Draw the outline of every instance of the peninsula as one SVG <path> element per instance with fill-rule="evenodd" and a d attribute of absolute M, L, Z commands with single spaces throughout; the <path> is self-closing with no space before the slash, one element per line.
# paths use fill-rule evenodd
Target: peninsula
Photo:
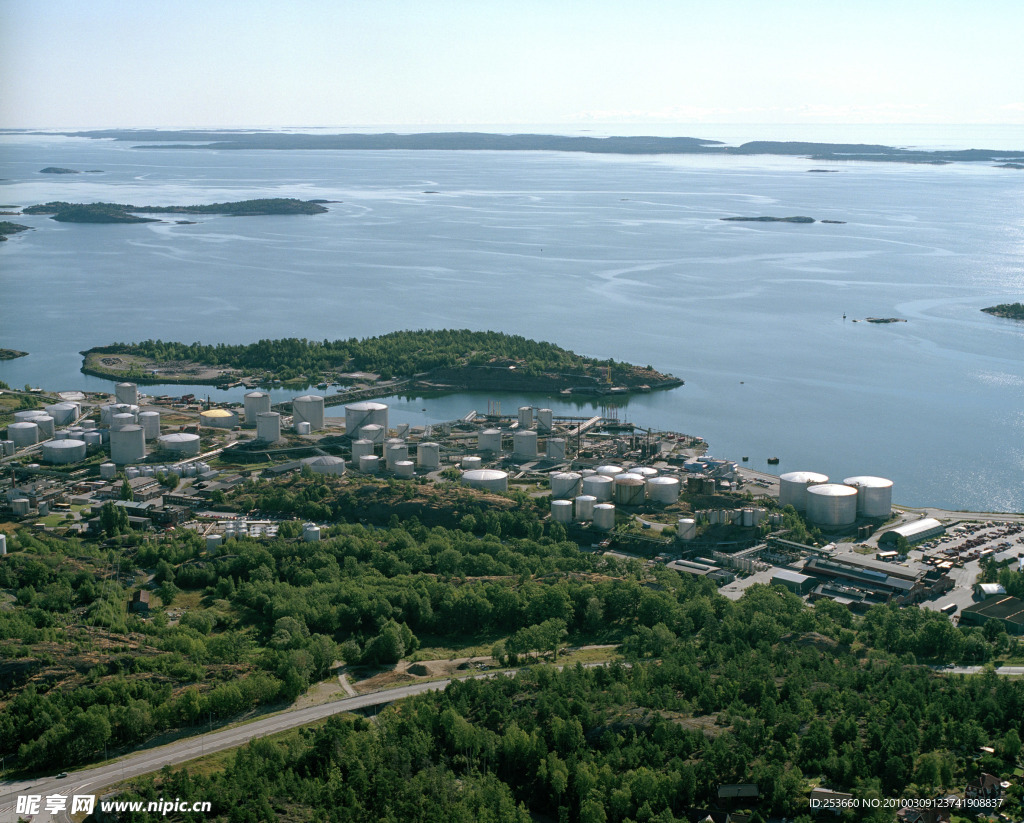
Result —
<path fill-rule="evenodd" d="M 373 384 L 379 381 L 414 380 L 421 389 L 441 391 L 467 389 L 546 391 L 586 394 L 624 393 L 679 386 L 682 380 L 646 367 L 582 356 L 552 344 L 503 333 L 462 330 L 419 331 L 401 331 L 360 340 L 313 341 L 293 338 L 238 345 L 204 345 L 149 340 L 131 344 L 117 343 L 84 351 L 83 373 L 118 380 L 129 379 L 142 383 L 190 383 L 204 385 L 267 385 L 275 382 Z"/>
<path fill-rule="evenodd" d="M 92 223 L 130 223 L 157 222 L 152 218 L 139 217 L 138 214 L 213 214 L 235 216 L 314 214 L 326 212 L 326 208 L 318 202 L 300 200 L 292 198 L 269 198 L 204 205 L 176 206 L 138 206 L 127 204 L 101 203 L 77 204 L 60 201 L 54 201 L 24 208 L 22 213 L 34 215 L 52 215 L 52 219 L 61 222 Z"/>
<path fill-rule="evenodd" d="M 995 316 L 1019 320 L 1024 320 L 1024 304 L 1017 302 L 1009 304 L 1001 304 L 994 306 L 981 309 L 984 312 Z"/>
<path fill-rule="evenodd" d="M 29 230 L 30 227 L 8 221 L 0 221 L 0 241 L 3 241 L 7 239 L 7 235 L 15 234 L 20 232 Z"/>

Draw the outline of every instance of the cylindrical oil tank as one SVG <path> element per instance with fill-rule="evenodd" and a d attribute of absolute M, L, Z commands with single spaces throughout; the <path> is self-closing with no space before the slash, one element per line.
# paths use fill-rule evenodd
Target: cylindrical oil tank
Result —
<path fill-rule="evenodd" d="M 70 439 L 56 440 L 42 444 L 43 461 L 51 464 L 65 464 L 79 462 L 85 459 L 87 448 L 85 441 Z"/>
<path fill-rule="evenodd" d="M 145 455 L 145 440 L 144 431 L 140 425 L 129 425 L 117 430 L 112 430 L 110 442 L 111 450 L 111 460 L 115 463 L 121 465 L 133 462 L 142 459 Z"/>
<path fill-rule="evenodd" d="M 399 461 L 407 461 L 409 454 L 408 446 L 404 443 L 395 443 L 388 446 L 385 451 L 387 470 L 394 471 L 395 464 Z"/>
<path fill-rule="evenodd" d="M 353 440 L 351 448 L 352 450 L 352 460 L 358 464 L 361 457 L 374 454 L 374 445 L 372 441 L 364 439 Z"/>
<path fill-rule="evenodd" d="M 806 497 L 808 487 L 815 485 L 827 484 L 829 479 L 826 475 L 807 471 L 796 471 L 780 475 L 780 483 L 779 502 L 780 506 L 792 505 L 799 512 L 805 511 L 807 506 Z"/>
<path fill-rule="evenodd" d="M 22 410 L 14 412 L 14 422 L 34 422 L 35 419 L 47 413 L 39 409 L 33 409 L 31 410 Z"/>
<path fill-rule="evenodd" d="M 116 399 L 118 403 L 127 404 L 138 404 L 138 388 L 136 384 L 127 382 L 116 383 L 115 390 Z"/>
<path fill-rule="evenodd" d="M 206 551 L 209 553 L 215 553 L 218 551 L 222 541 L 222 536 L 218 534 L 206 535 Z"/>
<path fill-rule="evenodd" d="M 258 413 L 256 417 L 257 439 L 264 442 L 271 443 L 275 442 L 281 438 L 281 416 L 278 412 L 269 411 Z"/>
<path fill-rule="evenodd" d="M 645 499 L 645 480 L 640 476 L 624 473 L 614 477 L 615 495 L 615 501 L 618 506 L 635 506 L 642 505 Z"/>
<path fill-rule="evenodd" d="M 305 460 L 304 463 L 309 466 L 312 471 L 317 474 L 338 476 L 344 474 L 346 466 L 344 459 L 339 457 L 328 455 L 321 455 Z"/>
<path fill-rule="evenodd" d="M 114 463 L 107 462 L 100 465 L 100 478 L 106 480 L 111 480 L 115 478 L 118 469 Z"/>
<path fill-rule="evenodd" d="M 677 537 L 681 540 L 688 541 L 696 538 L 696 522 L 694 518 L 680 518 L 677 522 Z"/>
<path fill-rule="evenodd" d="M 614 477 L 625 472 L 624 468 L 620 466 L 612 464 L 605 464 L 607 465 L 598 466 L 596 470 L 599 475 L 613 478 Z"/>
<path fill-rule="evenodd" d="M 146 477 L 152 477 L 156 474 L 154 467 L 150 466 L 144 466 L 140 468 L 141 476 Z"/>
<path fill-rule="evenodd" d="M 612 500 L 613 494 L 614 482 L 612 478 L 600 474 L 596 474 L 582 479 L 582 490 L 584 494 L 592 496 L 600 502 L 608 502 Z"/>
<path fill-rule="evenodd" d="M 614 528 L 615 522 L 615 506 L 608 503 L 599 503 L 594 506 L 593 515 L 593 524 L 596 529 L 603 531 L 610 531 Z"/>
<path fill-rule="evenodd" d="M 309 422 L 311 431 L 318 431 L 324 429 L 324 412 L 325 406 L 324 397 L 317 395 L 303 395 L 292 400 L 292 411 L 296 426 L 301 422 Z"/>
<path fill-rule="evenodd" d="M 138 423 L 143 427 L 146 440 L 152 440 L 160 436 L 160 412 L 155 411 L 146 411 L 140 412 L 138 419 Z"/>
<path fill-rule="evenodd" d="M 197 475 L 202 475 L 207 473 L 211 471 L 211 468 L 209 464 L 205 462 L 197 462 L 196 465 Z"/>
<path fill-rule="evenodd" d="M 502 432 L 497 429 L 486 429 L 478 434 L 477 449 L 483 451 L 501 452 Z"/>
<path fill-rule="evenodd" d="M 462 477 L 462 483 L 471 487 L 490 491 L 503 492 L 508 491 L 508 475 L 505 471 L 486 469 L 482 469 L 465 472 Z"/>
<path fill-rule="evenodd" d="M 566 442 L 564 438 L 548 438 L 546 442 L 546 456 L 551 460 L 564 460 L 566 453 Z"/>
<path fill-rule="evenodd" d="M 551 487 L 551 491 L 553 499 L 571 499 L 580 493 L 582 485 L 582 479 L 581 475 L 575 472 L 556 472 L 549 476 Z"/>
<path fill-rule="evenodd" d="M 26 498 L 17 498 L 11 501 L 11 507 L 15 515 L 20 516 L 28 516 L 30 509 L 30 501 Z"/>
<path fill-rule="evenodd" d="M 311 424 L 307 421 L 293 421 L 295 432 L 299 435 L 307 435 L 311 434 L 312 430 Z"/>
<path fill-rule="evenodd" d="M 80 408 L 77 403 L 63 402 L 61 403 L 46 405 L 46 413 L 53 417 L 56 425 L 65 426 L 71 424 L 80 414 Z"/>
<path fill-rule="evenodd" d="M 571 523 L 573 518 L 573 502 L 570 500 L 560 500 L 556 499 L 551 501 L 551 517 L 554 522 L 565 524 Z"/>
<path fill-rule="evenodd" d="M 184 477 L 195 477 L 197 474 L 197 466 L 193 463 L 188 463 L 184 465 L 182 473 Z"/>
<path fill-rule="evenodd" d="M 111 432 L 124 428 L 126 426 L 136 425 L 135 415 L 128 413 L 117 413 L 112 415 L 110 425 Z"/>
<path fill-rule="evenodd" d="M 653 502 L 669 505 L 676 503 L 678 500 L 680 492 L 680 482 L 677 478 L 665 476 L 656 476 L 649 478 L 646 482 L 648 498 Z"/>
<path fill-rule="evenodd" d="M 45 414 L 40 414 L 30 421 L 34 422 L 39 430 L 39 436 L 40 440 L 51 438 L 55 435 L 55 424 L 52 416 Z"/>
<path fill-rule="evenodd" d="M 190 433 L 171 433 L 160 436 L 157 441 L 158 449 L 171 452 L 178 456 L 186 457 L 198 455 L 200 450 L 200 439 L 199 435 Z"/>
<path fill-rule="evenodd" d="M 579 470 L 579 472 L 583 478 L 596 475 L 598 473 L 593 469 L 587 468 L 583 468 Z"/>
<path fill-rule="evenodd" d="M 593 510 L 597 500 L 591 495 L 580 495 L 575 498 L 576 510 L 575 519 L 581 522 L 593 519 Z"/>
<path fill-rule="evenodd" d="M 752 509 L 754 526 L 758 525 L 766 519 L 768 513 L 766 508 L 756 507 Z"/>
<path fill-rule="evenodd" d="M 409 460 L 399 460 L 394 463 L 394 472 L 397 478 L 408 479 L 414 477 L 415 469 L 415 464 Z"/>
<path fill-rule="evenodd" d="M 742 511 L 742 526 L 747 527 L 754 527 L 754 513 L 752 508 L 744 508 Z"/>
<path fill-rule="evenodd" d="M 361 428 L 368 425 L 377 425 L 386 431 L 388 427 L 388 408 L 386 404 L 370 401 L 349 404 L 345 405 L 345 417 L 346 433 L 351 437 L 356 437 Z"/>
<path fill-rule="evenodd" d="M 518 425 L 519 429 L 528 429 L 532 427 L 533 421 L 533 407 L 527 406 L 523 406 L 518 408 Z"/>
<path fill-rule="evenodd" d="M 361 439 L 369 440 L 374 443 L 384 443 L 386 436 L 386 430 L 383 426 L 376 424 L 369 424 L 359 428 L 359 434 Z"/>
<path fill-rule="evenodd" d="M 7 436 L 15 444 L 15 448 L 18 449 L 33 445 L 39 442 L 39 435 L 40 431 L 36 423 L 27 421 L 20 421 L 9 424 L 7 428 Z"/>
<path fill-rule="evenodd" d="M 305 524 L 303 531 L 303 538 L 304 542 L 319 542 L 321 538 L 321 532 L 320 527 L 313 524 Z"/>
<path fill-rule="evenodd" d="M 538 430 L 543 433 L 551 432 L 553 427 L 553 410 L 546 408 L 538 409 L 537 416 L 537 422 Z"/>
<path fill-rule="evenodd" d="M 856 488 L 858 492 L 857 509 L 858 515 L 871 518 L 884 517 L 889 517 L 892 507 L 892 494 L 893 482 L 885 478 L 870 476 L 857 476 L 844 479 L 844 484 Z"/>
<path fill-rule="evenodd" d="M 807 488 L 806 506 L 808 520 L 817 525 L 827 527 L 840 527 L 852 525 L 856 521 L 857 511 L 857 489 L 839 484 L 818 484 Z"/>
<path fill-rule="evenodd" d="M 95 430 L 97 427 L 96 421 L 89 419 L 85 419 L 80 422 L 80 427 L 84 430 Z"/>
<path fill-rule="evenodd" d="M 360 472 L 368 474 L 376 474 L 379 472 L 380 458 L 375 455 L 360 455 L 358 464 Z"/>
<path fill-rule="evenodd" d="M 129 480 L 134 479 L 141 476 L 141 471 L 136 467 L 130 466 L 125 468 L 125 477 Z"/>
<path fill-rule="evenodd" d="M 271 412 L 271 398 L 269 394 L 259 391 L 252 391 L 244 394 L 244 410 L 245 422 L 250 425 L 258 423 L 258 414 Z"/>
<path fill-rule="evenodd" d="M 0 556 L 6 555 L 7 551 L 6 534 L 0 533 Z"/>
<path fill-rule="evenodd" d="M 426 471 L 432 471 L 437 470 L 440 466 L 440 444 L 433 442 L 421 442 L 417 448 L 417 462 L 420 468 Z"/>
<path fill-rule="evenodd" d="M 482 468 L 482 459 L 478 456 L 466 455 L 461 458 L 461 467 L 465 470 L 476 470 Z"/>
<path fill-rule="evenodd" d="M 4 456 L 12 456 L 15 451 L 15 444 L 13 440 L 5 439 L 0 441 L 0 453 Z"/>
<path fill-rule="evenodd" d="M 220 408 L 209 409 L 200 413 L 200 421 L 202 426 L 227 429 L 231 429 L 238 425 L 238 417 L 237 413 L 231 410 Z"/>
<path fill-rule="evenodd" d="M 658 470 L 650 467 L 638 466 L 628 469 L 629 473 L 643 476 L 647 480 L 658 475 Z"/>
<path fill-rule="evenodd" d="M 525 458 L 527 459 L 536 458 L 538 454 L 537 447 L 537 432 L 530 430 L 515 431 L 514 438 L 514 453 L 517 458 Z"/>

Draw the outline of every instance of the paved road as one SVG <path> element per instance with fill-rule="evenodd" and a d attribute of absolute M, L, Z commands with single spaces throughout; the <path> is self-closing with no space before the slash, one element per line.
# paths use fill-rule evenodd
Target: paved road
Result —
<path fill-rule="evenodd" d="M 949 668 L 936 667 L 936 671 L 955 674 L 977 674 L 981 672 L 983 668 L 982 666 L 964 666 L 960 667 L 947 667 Z M 1018 666 L 1003 666 L 996 669 L 996 674 L 1006 676 L 1024 676 L 1024 667 Z"/>
<path fill-rule="evenodd" d="M 123 757 L 112 763 L 71 773 L 65 778 L 48 777 L 34 780 L 0 783 L 0 823 L 14 823 L 17 819 L 15 808 L 17 795 L 46 795 L 61 794 L 70 797 L 76 794 L 100 794 L 103 789 L 123 780 L 156 771 L 166 765 L 176 765 L 206 754 L 240 746 L 254 739 L 312 723 L 338 713 L 380 705 L 430 691 L 443 689 L 454 680 L 495 676 L 496 672 L 410 685 L 340 700 L 299 710 L 285 712 L 235 727 L 177 741 L 157 748 L 140 751 Z M 49 816 L 45 813 L 36 816 L 33 820 L 49 820 Z M 54 820 L 69 821 L 68 815 L 56 815 Z M 182 798 L 190 801 L 204 798 Z"/>

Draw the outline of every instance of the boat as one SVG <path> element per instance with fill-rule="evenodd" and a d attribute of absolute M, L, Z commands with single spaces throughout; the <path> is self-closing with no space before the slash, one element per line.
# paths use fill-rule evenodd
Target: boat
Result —
<path fill-rule="evenodd" d="M 749 458 L 748 456 L 743 456 L 742 459 L 743 462 L 748 462 Z"/>
<path fill-rule="evenodd" d="M 768 464 L 775 465 L 779 464 L 780 460 L 778 457 L 770 457 L 766 460 Z"/>

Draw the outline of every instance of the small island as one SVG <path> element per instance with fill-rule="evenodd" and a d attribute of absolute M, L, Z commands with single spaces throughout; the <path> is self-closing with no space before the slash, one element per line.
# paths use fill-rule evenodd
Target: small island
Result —
<path fill-rule="evenodd" d="M 777 217 L 767 216 L 750 217 L 739 216 L 734 217 L 719 218 L 724 221 L 749 222 L 780 222 L 791 223 L 808 224 L 816 222 L 814 218 L 803 216 Z"/>
<path fill-rule="evenodd" d="M 45 174 L 76 174 L 80 173 L 78 170 L 60 167 L 47 167 L 40 170 L 40 173 Z"/>
<path fill-rule="evenodd" d="M 554 345 L 504 333 L 462 330 L 400 331 L 372 338 L 316 341 L 292 338 L 237 345 L 188 344 L 151 340 L 131 344 L 117 343 L 84 351 L 83 373 L 115 380 L 129 379 L 139 383 L 186 383 L 221 386 L 262 386 L 283 382 L 297 385 L 356 384 L 367 389 L 387 383 L 387 390 L 418 388 L 425 391 L 484 390 L 534 391 L 592 395 L 619 394 L 680 386 L 684 381 L 647 367 L 583 356 Z"/>
<path fill-rule="evenodd" d="M 878 324 L 886 324 L 902 322 L 907 322 L 907 320 L 902 318 L 880 318 L 868 317 L 865 318 L 866 322 Z"/>
<path fill-rule="evenodd" d="M 4 348 L 0 348 L 0 361 L 11 360 L 26 356 L 29 354 L 26 352 Z"/>
<path fill-rule="evenodd" d="M 15 234 L 20 232 L 29 230 L 30 227 L 7 221 L 0 221 L 0 241 L 3 241 L 7 239 L 7 235 Z"/>
<path fill-rule="evenodd" d="M 233 202 L 183 206 L 138 206 L 127 204 L 104 203 L 76 204 L 58 201 L 23 208 L 23 214 L 42 215 L 52 215 L 51 219 L 61 222 L 90 223 L 133 223 L 156 222 L 154 218 L 139 217 L 138 214 L 211 214 L 234 216 L 286 215 L 297 214 L 316 214 L 326 212 L 326 208 L 318 203 L 290 198 L 268 198 Z"/>
<path fill-rule="evenodd" d="M 980 309 L 981 311 L 995 316 L 1018 320 L 1024 320 L 1024 304 L 1017 302 L 1009 304 L 1001 304 L 994 306 Z"/>

